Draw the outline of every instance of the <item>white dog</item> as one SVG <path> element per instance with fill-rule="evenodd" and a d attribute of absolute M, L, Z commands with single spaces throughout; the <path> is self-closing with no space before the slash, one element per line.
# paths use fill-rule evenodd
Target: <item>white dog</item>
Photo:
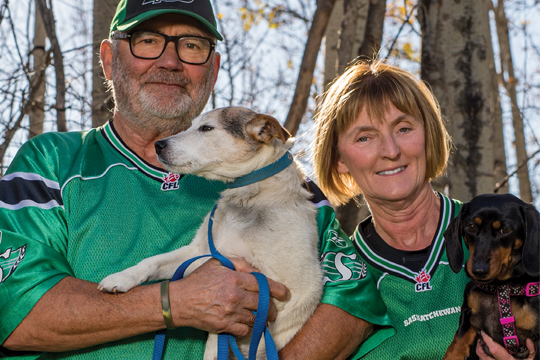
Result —
<path fill-rule="evenodd" d="M 287 344 L 312 314 L 320 300 L 322 289 L 322 271 L 319 264 L 316 209 L 308 200 L 311 194 L 301 186 L 304 176 L 294 162 L 277 174 L 258 182 L 245 186 L 227 189 L 222 192 L 213 220 L 213 238 L 217 250 L 226 257 L 242 257 L 268 277 L 287 286 L 291 293 L 291 299 L 285 303 L 275 301 L 278 312 L 275 322 L 268 325 L 278 350 Z M 286 154 L 293 141 L 287 141 L 289 135 L 274 118 L 244 108 L 232 107 L 211 111 L 196 118 L 188 130 L 159 142 L 158 157 L 168 170 L 175 173 L 192 174 L 214 180 L 229 182 L 275 162 Z M 207 236 L 209 216 L 207 216 L 190 245 L 175 251 L 145 259 L 135 266 L 105 278 L 99 285 L 101 290 L 124 292 L 146 281 L 171 278 L 179 265 L 192 257 L 210 253 Z M 217 334 L 210 334 L 206 346 L 204 360 L 214 360 L 217 353 Z M 248 336 L 237 343 L 241 351 L 247 358 L 249 341 Z M 257 359 L 265 359 L 264 337 L 259 347 Z"/>

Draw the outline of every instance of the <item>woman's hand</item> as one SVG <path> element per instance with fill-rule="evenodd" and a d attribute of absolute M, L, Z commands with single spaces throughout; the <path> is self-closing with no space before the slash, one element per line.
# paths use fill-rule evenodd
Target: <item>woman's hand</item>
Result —
<path fill-rule="evenodd" d="M 493 357 L 488 356 L 483 350 L 479 340 L 477 344 L 476 352 L 481 360 L 491 360 L 494 358 L 497 360 L 514 360 L 515 358 L 507 352 L 505 348 L 499 344 L 493 341 L 492 338 L 483 332 L 481 332 L 483 339 L 493 356 Z M 535 356 L 535 348 L 533 342 L 529 339 L 526 340 L 526 345 L 529 351 L 529 357 L 525 360 L 533 360 Z"/>

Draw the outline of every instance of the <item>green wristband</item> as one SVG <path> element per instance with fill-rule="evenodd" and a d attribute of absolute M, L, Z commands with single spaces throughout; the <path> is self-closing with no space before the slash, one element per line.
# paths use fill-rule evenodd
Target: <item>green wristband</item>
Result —
<path fill-rule="evenodd" d="M 161 283 L 161 296 L 162 312 L 167 329 L 174 329 L 175 327 L 173 322 L 172 317 L 170 306 L 169 295 L 169 286 L 170 280 L 166 280 L 162 282 Z"/>

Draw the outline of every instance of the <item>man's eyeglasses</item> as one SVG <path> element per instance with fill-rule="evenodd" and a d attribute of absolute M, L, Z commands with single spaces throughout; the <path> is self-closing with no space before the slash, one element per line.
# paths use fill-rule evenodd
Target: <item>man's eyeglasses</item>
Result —
<path fill-rule="evenodd" d="M 179 59 L 184 63 L 195 65 L 201 65 L 206 63 L 215 47 L 215 43 L 209 38 L 197 36 L 171 36 L 152 31 L 144 30 L 137 30 L 129 33 L 123 33 L 117 32 L 112 35 L 111 39 L 125 39 L 129 40 L 131 53 L 135 57 L 143 59 L 157 59 L 162 55 L 167 45 L 170 41 L 174 41 Z"/>

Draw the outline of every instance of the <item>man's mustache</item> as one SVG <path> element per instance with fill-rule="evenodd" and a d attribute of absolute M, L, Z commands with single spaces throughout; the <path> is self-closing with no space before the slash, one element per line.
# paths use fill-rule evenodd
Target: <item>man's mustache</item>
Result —
<path fill-rule="evenodd" d="M 168 85 L 173 85 L 185 87 L 191 83 L 190 79 L 182 75 L 168 72 L 159 72 L 157 73 L 149 74 L 144 83 L 162 83 Z"/>

